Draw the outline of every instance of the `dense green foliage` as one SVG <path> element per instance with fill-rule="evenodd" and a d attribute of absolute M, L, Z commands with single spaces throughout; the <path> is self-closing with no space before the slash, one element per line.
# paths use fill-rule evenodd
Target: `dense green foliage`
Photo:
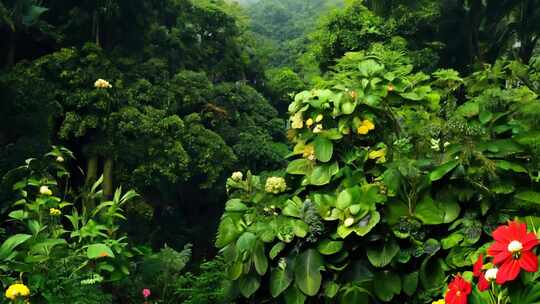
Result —
<path fill-rule="evenodd" d="M 430 303 L 440 298 L 448 276 L 466 270 L 486 248 L 493 228 L 515 217 L 537 227 L 540 196 L 540 62 L 537 51 L 540 12 L 538 0 L 419 0 L 110 0 L 104 1 L 0 0 L 0 97 L 0 171 L 2 288 L 18 282 L 29 286 L 31 303 L 362 303 Z"/>
<path fill-rule="evenodd" d="M 249 83 L 263 76 L 251 67 L 250 55 L 242 33 L 242 25 L 228 10 L 233 9 L 220 2 L 169 1 L 160 5 L 141 2 L 150 14 L 134 10 L 132 2 L 108 2 L 107 14 L 101 18 L 101 31 L 94 29 L 94 43 L 84 43 L 73 27 L 87 24 L 90 35 L 93 22 L 86 14 L 95 11 L 97 15 L 103 8 L 61 4 L 50 8 L 45 20 L 64 32 L 59 46 L 75 43 L 73 47 L 63 48 L 30 62 L 21 62 L 1 76 L 2 98 L 8 102 L 2 104 L 3 126 L 0 137 L 3 172 L 26 158 L 46 151 L 50 142 L 59 142 L 74 149 L 80 162 L 85 162 L 86 184 L 91 184 L 103 172 L 105 196 L 110 196 L 114 185 L 122 184 L 136 189 L 154 207 L 153 217 L 140 224 L 153 230 L 154 237 L 143 231 L 139 235 L 151 236 L 144 241 L 185 243 L 186 240 L 173 241 L 179 231 L 165 224 L 167 215 L 183 214 L 186 228 L 208 216 L 205 211 L 211 206 L 216 219 L 219 212 L 218 203 L 225 189 L 218 186 L 233 168 L 271 169 L 281 165 L 288 148 L 283 144 L 285 123 L 277 117 L 277 112 Z M 119 21 L 138 17 L 147 24 L 117 24 L 113 28 L 107 18 Z M 97 89 L 92 86 L 97 79 L 105 79 L 111 83 L 111 89 Z M 74 14 L 80 17 L 80 23 L 74 24 L 71 19 L 61 19 Z M 200 227 L 206 235 L 211 235 L 214 226 Z M 185 231 L 187 237 L 200 231 Z M 253 149 L 252 142 L 258 142 L 258 148 Z"/>
<path fill-rule="evenodd" d="M 248 175 L 247 179 L 227 183 L 235 190 L 220 224 L 217 244 L 231 263 L 229 273 L 243 296 L 261 298 L 281 297 L 286 303 L 297 303 L 295 299 L 316 303 L 320 298 L 337 299 L 339 303 L 370 303 L 371 299 L 387 302 L 424 303 L 439 298 L 448 272 L 471 265 L 478 255 L 479 241 L 496 226 L 515 216 L 535 215 L 538 196 L 538 122 L 539 116 L 536 69 L 515 62 L 501 61 L 464 79 L 453 70 L 438 70 L 431 77 L 421 73 L 412 73 L 413 68 L 406 57 L 375 45 L 370 52 L 350 53 L 340 60 L 336 68 L 317 89 L 300 93 L 289 107 L 295 146 L 285 177 L 287 191 L 268 193 L 268 179 Z"/>

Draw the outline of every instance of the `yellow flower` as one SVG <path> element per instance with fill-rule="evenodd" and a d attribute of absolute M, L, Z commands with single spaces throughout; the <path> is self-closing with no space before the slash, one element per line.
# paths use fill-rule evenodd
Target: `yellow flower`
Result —
<path fill-rule="evenodd" d="M 54 208 L 50 208 L 50 215 L 53 216 L 60 216 L 62 214 L 61 210 Z"/>
<path fill-rule="evenodd" d="M 344 221 L 344 225 L 345 227 L 349 227 L 353 225 L 354 223 L 354 218 L 350 217 L 348 218 Z"/>
<path fill-rule="evenodd" d="M 382 163 L 386 162 L 386 149 L 383 148 L 383 149 L 371 151 L 368 155 L 369 159 L 376 159 L 377 161 L 377 163 Z"/>
<path fill-rule="evenodd" d="M 317 124 L 313 130 L 313 133 L 321 133 L 323 130 L 323 125 L 321 124 Z"/>
<path fill-rule="evenodd" d="M 433 304 L 445 304 L 445 300 L 443 299 L 438 300 L 431 303 Z"/>
<path fill-rule="evenodd" d="M 14 300 L 18 297 L 27 297 L 30 295 L 30 291 L 28 287 L 25 285 L 21 283 L 15 283 L 17 284 L 13 284 L 6 290 L 5 295 L 8 299 Z"/>
<path fill-rule="evenodd" d="M 62 156 L 58 156 L 56 159 L 56 161 L 61 163 L 64 162 L 64 158 Z"/>
<path fill-rule="evenodd" d="M 323 120 L 324 116 L 321 114 L 317 115 L 317 116 L 315 120 L 318 124 L 319 123 Z"/>
<path fill-rule="evenodd" d="M 100 89 L 107 89 L 112 88 L 112 85 L 107 81 L 103 79 L 99 79 L 94 83 L 94 87 Z"/>
<path fill-rule="evenodd" d="M 43 185 L 45 186 L 41 186 L 39 190 L 40 194 L 50 196 L 53 194 L 51 190 L 47 186 Z"/>
<path fill-rule="evenodd" d="M 315 160 L 314 146 L 312 145 L 306 145 L 304 148 L 303 153 L 303 157 L 308 159 L 311 160 Z"/>
<path fill-rule="evenodd" d="M 314 123 L 313 119 L 309 118 L 306 122 L 306 126 L 309 127 L 311 127 Z"/>
<path fill-rule="evenodd" d="M 370 121 L 368 120 L 364 120 L 358 128 L 357 130 L 358 134 L 365 135 L 369 133 L 369 131 L 373 130 L 375 129 L 375 125 Z"/>
<path fill-rule="evenodd" d="M 293 129 L 302 129 L 303 127 L 303 122 L 302 113 L 298 113 L 291 117 L 291 125 Z"/>

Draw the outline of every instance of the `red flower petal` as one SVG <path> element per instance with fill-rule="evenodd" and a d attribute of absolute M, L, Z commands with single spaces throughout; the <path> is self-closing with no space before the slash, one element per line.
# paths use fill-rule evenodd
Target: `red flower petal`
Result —
<path fill-rule="evenodd" d="M 500 242 L 495 242 L 493 243 L 492 243 L 487 252 L 489 256 L 494 256 L 501 252 L 507 251 L 507 248 L 508 244 L 504 244 Z"/>
<path fill-rule="evenodd" d="M 477 284 L 479 290 L 482 291 L 488 290 L 490 288 L 490 284 L 485 278 L 484 274 L 483 272 L 480 276 L 479 280 L 478 285 Z"/>
<path fill-rule="evenodd" d="M 499 252 L 498 254 L 493 256 L 493 263 L 497 265 L 498 265 L 505 262 L 505 261 L 513 259 L 512 258 L 512 254 L 507 250 L 505 251 Z"/>
<path fill-rule="evenodd" d="M 529 251 L 533 249 L 535 247 L 539 245 L 539 242 L 535 233 L 529 233 L 525 235 L 521 240 L 523 246 L 523 250 L 525 251 Z"/>
<path fill-rule="evenodd" d="M 519 259 L 519 264 L 521 268 L 528 272 L 536 272 L 538 269 L 538 258 L 530 251 L 522 251 L 521 255 Z"/>
<path fill-rule="evenodd" d="M 499 226 L 492 234 L 493 237 L 496 242 L 500 242 L 504 244 L 508 244 L 512 241 L 511 236 L 508 231 L 508 226 Z"/>
<path fill-rule="evenodd" d="M 521 240 L 527 233 L 527 228 L 526 224 L 518 222 L 519 221 L 513 221 L 508 224 L 508 228 L 507 232 L 511 238 L 511 240 Z"/>
<path fill-rule="evenodd" d="M 483 256 L 481 253 L 478 257 L 477 261 L 474 263 L 473 268 L 473 273 L 474 277 L 478 277 L 482 275 L 483 260 Z"/>
<path fill-rule="evenodd" d="M 501 285 L 505 283 L 506 282 L 514 280 L 519 275 L 520 269 L 520 264 L 518 260 L 510 259 L 504 262 L 500 267 L 497 274 L 496 283 Z"/>

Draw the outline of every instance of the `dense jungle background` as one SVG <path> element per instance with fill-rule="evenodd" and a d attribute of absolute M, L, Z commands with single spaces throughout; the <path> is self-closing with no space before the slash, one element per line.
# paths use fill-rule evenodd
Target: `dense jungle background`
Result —
<path fill-rule="evenodd" d="M 29 294 L 0 300 L 13 303 L 29 298 L 31 303 L 431 303 L 443 295 L 441 289 L 450 274 L 472 265 L 493 227 L 515 217 L 536 225 L 540 199 L 540 67 L 538 42 L 540 35 L 540 0 L 140 0 L 0 0 L 0 240 L 0 281 L 5 288 L 19 281 L 29 287 Z"/>

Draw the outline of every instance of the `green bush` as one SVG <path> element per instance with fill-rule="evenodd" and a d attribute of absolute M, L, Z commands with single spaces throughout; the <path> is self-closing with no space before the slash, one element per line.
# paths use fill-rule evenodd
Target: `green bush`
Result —
<path fill-rule="evenodd" d="M 220 225 L 216 243 L 228 263 L 228 273 L 238 296 L 260 301 L 275 299 L 281 303 L 381 303 L 428 303 L 439 298 L 447 276 L 471 265 L 477 258 L 482 242 L 496 226 L 515 216 L 534 219 L 540 197 L 538 152 L 540 107 L 530 75 L 535 75 L 534 69 L 516 62 L 500 61 L 464 79 L 453 70 L 439 70 L 431 76 L 414 72 L 409 59 L 402 54 L 374 44 L 372 52 L 347 53 L 319 87 L 298 94 L 289 107 L 291 118 L 290 138 L 295 146 L 284 177 L 263 178 L 249 174 L 243 179 L 237 173 L 227 181 L 230 194 Z"/>
<path fill-rule="evenodd" d="M 129 264 L 135 253 L 128 244 L 126 237 L 119 232 L 119 220 L 125 219 L 123 215 L 123 206 L 137 194 L 131 191 L 124 193 L 119 188 L 110 200 L 103 197 L 99 179 L 88 193 L 72 193 L 70 174 L 67 169 L 73 158 L 71 151 L 56 147 L 42 159 L 28 159 L 25 165 L 10 171 L 4 179 L 20 179 L 12 186 L 17 195 L 17 199 L 9 208 L 8 219 L 2 225 L 9 234 L 0 247 L 0 266 L 4 274 L 0 280 L 4 287 L 17 282 L 25 283 L 30 290 L 30 302 L 35 303 L 102 303 L 111 300 L 110 292 L 102 291 L 112 282 L 117 281 L 129 275 Z"/>

